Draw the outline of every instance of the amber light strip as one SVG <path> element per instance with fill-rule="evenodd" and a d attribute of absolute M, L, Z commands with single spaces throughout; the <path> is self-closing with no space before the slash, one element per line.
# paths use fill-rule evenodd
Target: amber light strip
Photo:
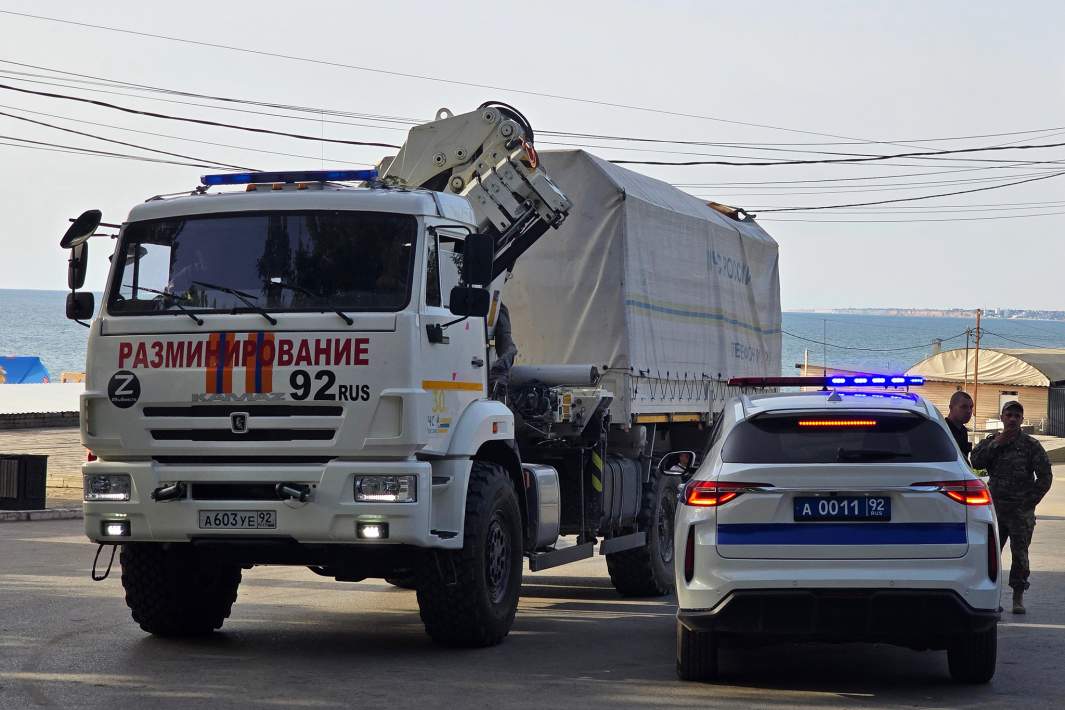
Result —
<path fill-rule="evenodd" d="M 811 420 L 798 420 L 798 427 L 836 428 L 873 427 L 877 425 L 877 421 L 869 419 L 815 419 Z"/>

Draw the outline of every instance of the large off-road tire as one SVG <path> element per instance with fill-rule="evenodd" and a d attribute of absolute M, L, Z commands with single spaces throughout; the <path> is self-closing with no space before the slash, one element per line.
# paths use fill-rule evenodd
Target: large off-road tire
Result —
<path fill-rule="evenodd" d="M 995 674 L 997 655 L 997 625 L 985 631 L 966 634 L 956 639 L 948 648 L 948 664 L 951 676 L 955 681 L 970 684 L 981 684 L 989 682 Z"/>
<path fill-rule="evenodd" d="M 649 483 L 645 485 L 638 521 L 638 529 L 647 532 L 646 544 L 642 547 L 606 555 L 609 575 L 616 590 L 624 596 L 662 596 L 671 593 L 675 586 L 674 563 L 674 520 L 677 502 L 678 478 L 655 471 Z"/>
<path fill-rule="evenodd" d="M 716 640 L 712 632 L 701 632 L 690 630 L 677 620 L 677 649 L 676 668 L 678 677 L 682 680 L 691 681 L 707 681 L 715 679 L 718 673 L 718 652 Z"/>
<path fill-rule="evenodd" d="M 500 643 L 510 630 L 515 616 L 521 584 L 523 558 L 521 515 L 513 483 L 502 466 L 491 462 L 473 461 L 466 502 L 463 549 L 428 553 L 419 568 L 417 594 L 421 618 L 427 632 L 435 642 L 448 646 L 483 647 Z"/>
<path fill-rule="evenodd" d="M 219 563 L 199 555 L 187 544 L 164 545 L 155 543 L 132 543 L 123 545 L 120 557 L 122 583 L 126 594 L 125 599 L 134 619 L 145 632 L 161 636 L 191 636 L 207 634 L 221 627 L 231 611 L 241 579 L 241 568 L 236 565 Z"/>

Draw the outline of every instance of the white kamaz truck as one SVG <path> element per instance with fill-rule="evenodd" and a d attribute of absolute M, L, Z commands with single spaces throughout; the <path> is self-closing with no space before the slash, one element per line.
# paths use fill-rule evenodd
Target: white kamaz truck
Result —
<path fill-rule="evenodd" d="M 101 222 L 95 209 L 76 219 L 61 242 L 70 251 L 67 316 L 91 327 L 80 426 L 91 459 L 84 467 L 85 527 L 91 541 L 121 547 L 122 582 L 133 618 L 145 631 L 160 635 L 203 634 L 221 627 L 236 598 L 243 570 L 259 564 L 299 565 L 341 582 L 380 577 L 415 589 L 426 632 L 443 645 L 485 646 L 500 643 L 514 623 L 525 557 L 533 571 L 603 554 L 616 588 L 625 595 L 662 595 L 671 591 L 676 478 L 656 464 L 669 449 L 702 449 L 731 377 L 780 373 L 780 319 L 776 245 L 751 218 L 577 151 L 537 155 L 529 122 L 510 106 L 492 102 L 461 116 L 442 110 L 435 121 L 412 129 L 404 147 L 376 170 L 209 175 L 187 195 L 149 198 L 120 223 L 100 311 L 84 284 L 89 241 Z"/>

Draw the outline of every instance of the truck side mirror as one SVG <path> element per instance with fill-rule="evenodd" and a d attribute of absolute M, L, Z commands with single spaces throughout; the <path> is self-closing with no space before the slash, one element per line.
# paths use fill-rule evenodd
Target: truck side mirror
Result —
<path fill-rule="evenodd" d="M 449 307 L 452 313 L 458 316 L 465 316 L 484 317 L 489 313 L 490 295 L 488 289 L 465 286 L 456 286 L 451 290 L 449 303 Z"/>
<path fill-rule="evenodd" d="M 88 241 L 77 244 L 70 249 L 70 256 L 68 260 L 68 287 L 73 291 L 82 287 L 86 278 L 88 258 Z"/>
<path fill-rule="evenodd" d="M 94 296 L 92 292 L 73 292 L 67 295 L 66 304 L 66 317 L 71 320 L 86 320 L 91 319 L 94 313 L 95 305 Z"/>
<path fill-rule="evenodd" d="M 85 211 L 77 218 L 73 221 L 64 235 L 61 239 L 60 244 L 61 248 L 71 248 L 85 242 L 93 235 L 100 224 L 102 217 L 102 211 L 94 209 Z"/>
<path fill-rule="evenodd" d="M 659 470 L 662 474 L 667 475 L 686 476 L 694 472 L 696 468 L 695 463 L 695 452 L 688 450 L 669 452 L 661 460 L 659 464 Z"/>
<path fill-rule="evenodd" d="M 462 279 L 464 283 L 469 284 L 488 285 L 491 281 L 494 256 L 494 238 L 484 234 L 470 234 L 465 240 L 462 255 Z"/>

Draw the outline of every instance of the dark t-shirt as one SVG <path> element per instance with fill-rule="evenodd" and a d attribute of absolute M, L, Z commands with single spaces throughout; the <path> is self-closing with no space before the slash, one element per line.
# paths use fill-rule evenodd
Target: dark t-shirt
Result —
<path fill-rule="evenodd" d="M 969 456 L 973 447 L 968 437 L 969 431 L 965 426 L 957 424 L 948 418 L 946 421 L 951 432 L 966 461 L 969 462 Z"/>

